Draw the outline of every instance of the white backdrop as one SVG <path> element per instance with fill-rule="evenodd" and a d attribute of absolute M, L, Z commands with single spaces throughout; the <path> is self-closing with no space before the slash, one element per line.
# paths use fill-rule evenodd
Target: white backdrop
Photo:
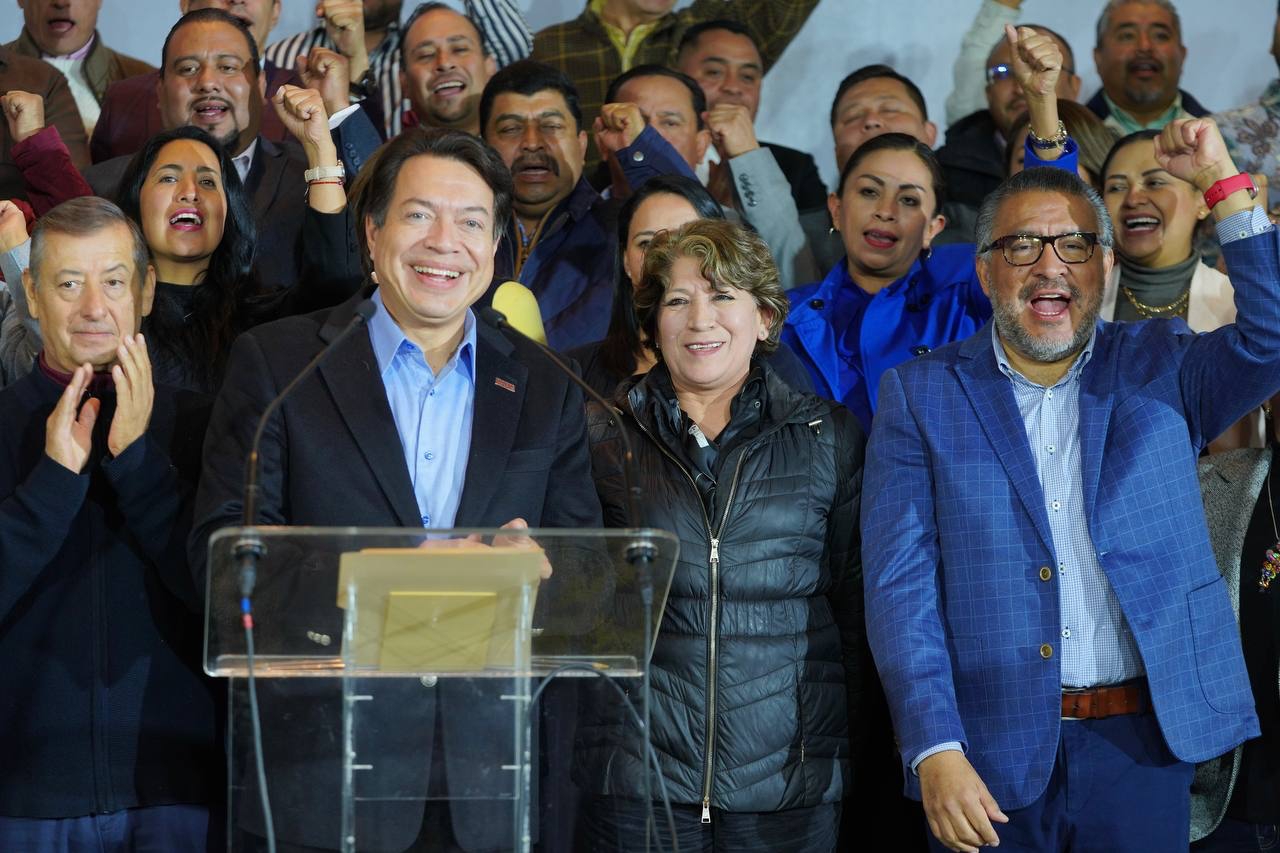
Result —
<path fill-rule="evenodd" d="M 933 118 L 941 125 L 959 40 L 979 6 L 978 0 L 822 0 L 803 30 L 767 78 L 759 121 L 760 137 L 812 152 L 829 185 L 835 179 L 832 142 L 827 118 L 835 85 L 845 73 L 866 63 L 887 62 L 914 80 L 924 92 Z M 1182 0 L 1179 5 L 1188 52 L 1182 85 L 1211 109 L 1224 109 L 1253 100 L 1276 74 L 1276 66 L 1268 52 L 1277 11 L 1273 0 Z M 177 14 L 177 0 L 103 0 L 100 29 L 108 45 L 157 64 L 162 41 Z M 1102 1 L 1024 0 L 1022 19 L 1048 25 L 1064 35 L 1076 51 L 1077 67 L 1084 81 L 1082 99 L 1087 99 L 1099 87 L 1091 56 L 1095 18 Z M 587 0 L 515 0 L 535 29 L 579 14 Z M 314 0 L 283 0 L 284 8 L 273 39 L 311 26 Z M 9 41 L 21 30 L 21 15 L 14 0 L 0 0 L 0 40 Z M 406 15 L 416 0 L 405 0 Z"/>

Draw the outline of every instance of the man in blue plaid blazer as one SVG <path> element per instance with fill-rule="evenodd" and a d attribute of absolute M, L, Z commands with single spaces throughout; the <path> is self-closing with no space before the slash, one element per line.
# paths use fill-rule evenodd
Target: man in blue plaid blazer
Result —
<path fill-rule="evenodd" d="M 909 794 L 924 801 L 935 848 L 970 851 L 999 841 L 1003 850 L 1186 851 L 1191 763 L 1220 755 L 1259 731 L 1231 608 L 1211 553 L 1196 475 L 1196 456 L 1209 441 L 1280 388 L 1280 241 L 1235 168 L 1212 121 L 1192 119 L 1171 123 L 1153 143 L 1162 171 L 1195 184 L 1213 211 L 1236 295 L 1237 323 L 1199 336 L 1178 319 L 1130 323 L 1098 322 L 1101 288 L 1113 264 L 1111 224 L 1097 194 L 1063 170 L 1033 169 L 1012 178 L 988 198 L 979 217 L 977 271 L 994 308 L 994 321 L 969 338 L 886 372 L 868 451 L 862 520 L 868 633 L 892 712 Z"/>

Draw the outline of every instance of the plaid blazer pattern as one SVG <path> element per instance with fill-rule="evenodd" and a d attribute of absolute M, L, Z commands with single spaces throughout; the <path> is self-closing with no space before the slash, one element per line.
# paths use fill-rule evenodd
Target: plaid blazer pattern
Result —
<path fill-rule="evenodd" d="M 1003 809 L 1024 807 L 1041 795 L 1052 769 L 1060 728 L 1060 620 L 1056 572 L 1040 572 L 1056 563 L 1041 487 L 1009 380 L 997 368 L 988 325 L 973 336 L 886 372 L 867 456 L 862 519 L 868 634 L 892 712 L 910 796 L 921 796 L 909 761 L 932 745 L 957 740 Z M 1184 761 L 1202 761 L 1224 753 L 1259 731 L 1232 610 L 1211 551 L 1196 471 L 1196 456 L 1206 443 L 1280 387 L 1280 239 L 1275 231 L 1223 245 L 1236 292 L 1238 322 L 1198 336 L 1181 321 L 1099 323 L 1093 358 L 1081 374 L 1080 427 L 1085 506 L 1090 535 L 1143 657 L 1157 719 L 1171 751 Z"/>
<path fill-rule="evenodd" d="M 696 0 L 688 7 L 665 15 L 637 49 L 632 65 L 652 63 L 675 66 L 677 48 L 684 31 L 698 22 L 716 19 L 729 19 L 741 23 L 751 32 L 767 71 L 802 27 L 819 0 Z M 550 26 L 535 34 L 531 58 L 558 68 L 573 81 L 578 91 L 583 117 L 583 128 L 589 130 L 603 103 L 609 83 L 627 69 L 590 3 L 577 18 Z M 598 156 L 592 146 L 588 159 L 594 163 Z"/>

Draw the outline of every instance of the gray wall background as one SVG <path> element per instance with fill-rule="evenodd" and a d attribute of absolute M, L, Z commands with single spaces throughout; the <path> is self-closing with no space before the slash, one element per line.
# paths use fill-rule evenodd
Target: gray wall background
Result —
<path fill-rule="evenodd" d="M 836 83 L 850 70 L 871 62 L 887 62 L 917 82 L 925 94 L 932 117 L 941 125 L 960 39 L 979 7 L 979 0 L 822 0 L 809 21 L 766 80 L 758 127 L 760 137 L 811 152 L 829 185 L 834 182 L 833 146 L 827 118 Z M 1273 0 L 1184 0 L 1178 3 L 1188 55 L 1181 84 L 1212 110 L 1225 109 L 1254 100 L 1278 72 L 1269 51 L 1277 11 Z M 156 64 L 165 34 L 177 16 L 177 0 L 103 0 L 99 29 L 108 45 Z M 1048 25 L 1064 35 L 1075 50 L 1084 101 L 1099 87 L 1091 56 L 1099 0 L 1067 3 L 1060 0 L 1023 0 L 1021 19 Z M 534 29 L 580 14 L 587 0 L 515 0 Z M 313 25 L 314 0 L 283 0 L 283 10 L 273 40 Z M 0 40 L 12 40 L 21 29 L 21 13 L 14 0 L 0 0 Z M 415 0 L 405 0 L 404 13 L 411 11 Z"/>

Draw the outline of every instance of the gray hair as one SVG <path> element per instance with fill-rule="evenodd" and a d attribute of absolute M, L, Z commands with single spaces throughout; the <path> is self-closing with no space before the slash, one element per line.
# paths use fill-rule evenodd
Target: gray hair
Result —
<path fill-rule="evenodd" d="M 1053 192 L 1085 199 L 1093 209 L 1097 223 L 1096 230 L 1099 245 L 1109 250 L 1114 247 L 1114 236 L 1112 224 L 1105 205 L 1097 192 L 1072 172 L 1054 167 L 1037 167 L 1025 170 L 1007 179 L 985 198 L 980 208 L 975 227 L 978 255 L 988 261 L 995 222 L 1000 208 L 1013 197 L 1026 192 Z"/>
<path fill-rule="evenodd" d="M 31 234 L 29 269 L 33 282 L 38 286 L 45 245 L 49 234 L 60 234 L 76 237 L 89 237 L 113 225 L 122 225 L 129 231 L 133 245 L 132 257 L 135 268 L 135 285 L 140 287 L 144 281 L 150 260 L 149 248 L 140 227 L 113 202 L 96 196 L 84 196 L 65 201 L 47 212 L 36 221 Z"/>
<path fill-rule="evenodd" d="M 1179 16 L 1171 0 L 1108 0 L 1097 21 L 1096 28 L 1096 46 L 1101 47 L 1104 35 L 1110 29 L 1113 10 L 1120 6 L 1131 4 L 1155 5 L 1169 13 L 1173 21 L 1174 27 L 1177 33 L 1179 43 L 1181 43 L 1181 26 Z"/>

